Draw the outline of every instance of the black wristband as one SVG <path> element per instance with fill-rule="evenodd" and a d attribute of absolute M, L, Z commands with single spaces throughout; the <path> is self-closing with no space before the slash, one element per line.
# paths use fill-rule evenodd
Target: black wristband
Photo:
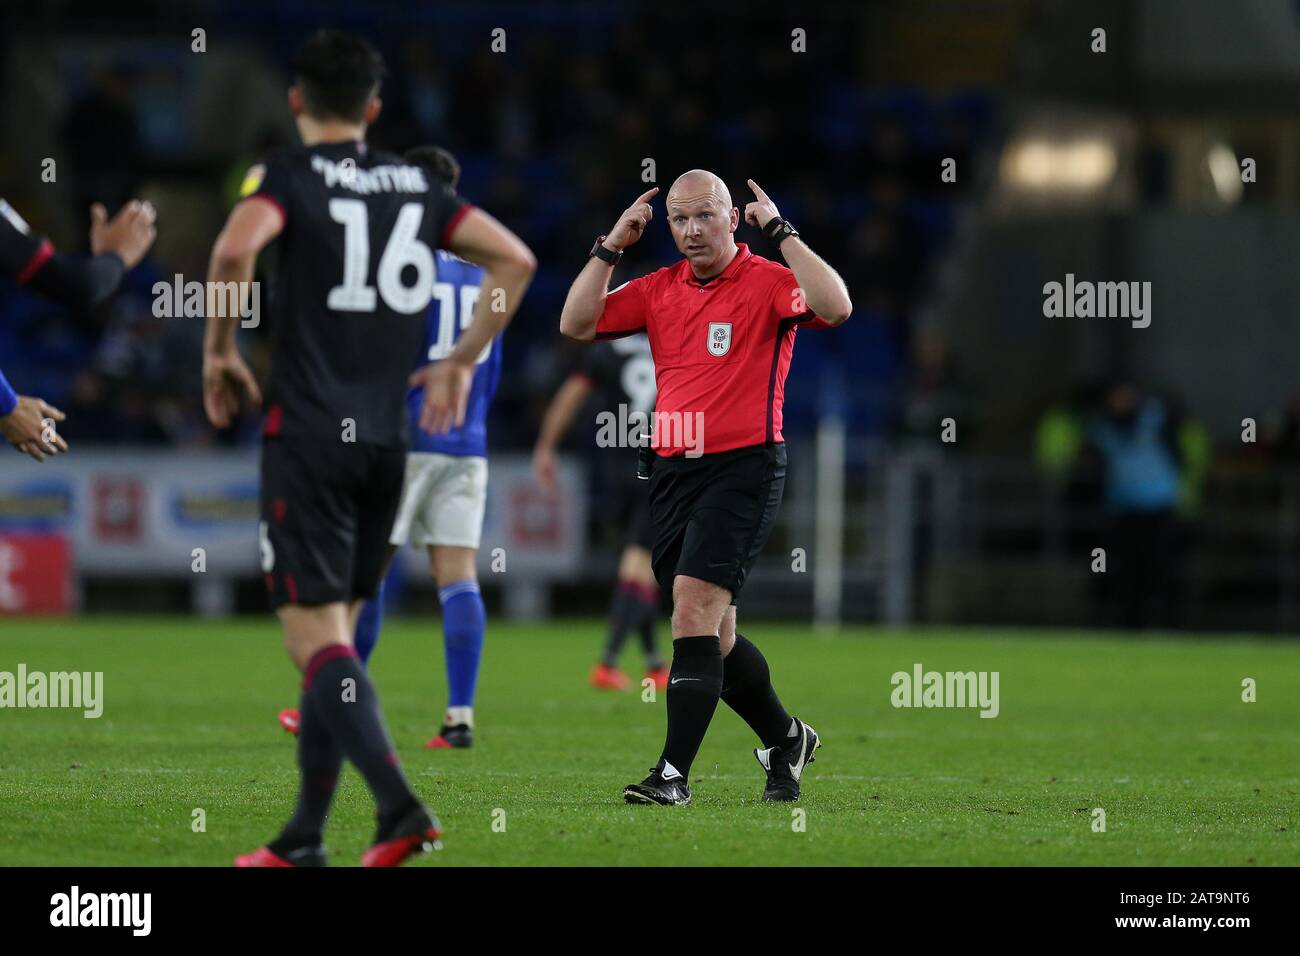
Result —
<path fill-rule="evenodd" d="M 596 239 L 588 258 L 594 257 L 598 258 L 607 263 L 613 265 L 617 265 L 621 259 L 623 254 L 622 251 L 612 251 L 602 245 L 607 236 L 601 235 Z"/>
<path fill-rule="evenodd" d="M 772 240 L 779 245 L 786 238 L 799 235 L 798 231 L 786 220 L 780 217 L 775 217 L 763 227 L 762 232 L 767 238 Z"/>

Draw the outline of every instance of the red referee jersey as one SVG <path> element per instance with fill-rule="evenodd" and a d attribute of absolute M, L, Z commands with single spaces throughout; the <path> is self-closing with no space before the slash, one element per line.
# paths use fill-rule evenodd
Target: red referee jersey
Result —
<path fill-rule="evenodd" d="M 798 325 L 829 326 L 807 308 L 790 268 L 751 253 L 747 245 L 739 242 L 737 255 L 721 274 L 703 283 L 695 278 L 687 259 L 611 290 L 596 328 L 596 339 L 615 338 L 646 330 L 650 341 L 658 389 L 654 430 L 657 453 L 665 457 L 713 453 L 782 440 L 782 411 L 785 381 L 791 361 Z"/>

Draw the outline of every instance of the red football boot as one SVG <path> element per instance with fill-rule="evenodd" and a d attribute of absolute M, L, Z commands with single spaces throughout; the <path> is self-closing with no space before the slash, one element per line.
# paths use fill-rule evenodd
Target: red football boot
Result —
<path fill-rule="evenodd" d="M 443 725 L 437 735 L 425 744 L 425 749 L 467 749 L 472 747 L 473 743 L 472 729 L 466 723 L 457 725 Z"/>
<path fill-rule="evenodd" d="M 440 824 L 423 806 L 417 805 L 393 826 L 389 835 L 371 846 L 363 855 L 361 865 L 365 867 L 396 867 L 413 854 L 441 848 L 439 841 L 441 834 Z"/>
<path fill-rule="evenodd" d="M 668 686 L 670 672 L 667 667 L 659 666 L 661 667 L 648 669 L 645 674 L 646 678 L 652 679 L 657 690 L 666 690 Z"/>
<path fill-rule="evenodd" d="M 630 685 L 627 677 L 617 668 L 599 662 L 593 669 L 590 676 L 590 682 L 593 687 L 598 689 L 623 691 L 628 689 Z"/>
<path fill-rule="evenodd" d="M 266 845 L 252 852 L 235 858 L 234 866 L 242 868 L 283 868 L 318 867 L 326 865 L 326 856 L 324 848 L 319 846 L 302 847 L 285 857 L 274 852 Z"/>
<path fill-rule="evenodd" d="M 299 708 L 285 708 L 279 712 L 278 718 L 281 725 L 288 732 L 296 736 L 299 734 L 301 721 Z"/>

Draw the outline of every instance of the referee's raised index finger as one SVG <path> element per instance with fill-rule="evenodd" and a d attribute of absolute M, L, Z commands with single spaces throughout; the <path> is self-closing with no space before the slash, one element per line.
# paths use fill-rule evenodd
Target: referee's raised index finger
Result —
<path fill-rule="evenodd" d="M 646 191 L 635 201 L 634 206 L 649 202 L 659 191 L 659 187 L 657 186 Z"/>
<path fill-rule="evenodd" d="M 768 196 L 756 182 L 752 179 L 748 179 L 747 182 L 757 199 L 764 202 L 768 200 Z"/>

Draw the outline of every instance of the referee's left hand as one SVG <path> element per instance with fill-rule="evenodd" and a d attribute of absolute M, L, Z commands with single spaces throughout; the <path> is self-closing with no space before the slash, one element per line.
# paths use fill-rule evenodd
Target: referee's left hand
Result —
<path fill-rule="evenodd" d="M 454 427 L 461 427 L 464 423 L 467 405 L 473 379 L 474 367 L 443 360 L 423 367 L 412 374 L 408 380 L 411 387 L 424 387 L 424 399 L 420 415 L 419 427 L 428 434 L 445 434 Z"/>
<path fill-rule="evenodd" d="M 748 179 L 747 183 L 757 200 L 746 204 L 744 217 L 746 222 L 761 229 L 765 227 L 769 221 L 779 216 L 778 209 L 768 196 L 753 179 Z"/>

